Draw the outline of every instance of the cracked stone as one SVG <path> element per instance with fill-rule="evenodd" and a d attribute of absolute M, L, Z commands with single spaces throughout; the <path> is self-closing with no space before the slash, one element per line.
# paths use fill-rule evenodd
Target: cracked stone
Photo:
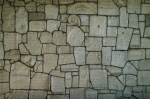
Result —
<path fill-rule="evenodd" d="M 33 67 L 31 66 L 35 65 L 36 60 L 36 56 L 26 55 L 21 55 L 21 61 L 27 65 Z"/>
<path fill-rule="evenodd" d="M 122 69 L 117 67 L 111 66 L 106 66 L 106 71 L 107 69 L 109 73 L 110 72 L 112 75 L 116 76 L 118 76 L 122 73 Z"/>
<path fill-rule="evenodd" d="M 19 44 L 19 48 L 20 54 L 29 54 L 29 53 L 26 48 L 24 44 Z"/>

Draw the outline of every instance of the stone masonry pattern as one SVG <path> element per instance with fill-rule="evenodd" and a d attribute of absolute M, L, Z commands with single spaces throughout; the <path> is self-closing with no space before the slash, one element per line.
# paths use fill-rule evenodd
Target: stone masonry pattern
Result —
<path fill-rule="evenodd" d="M 150 0 L 0 0 L 0 99 L 150 99 Z"/>

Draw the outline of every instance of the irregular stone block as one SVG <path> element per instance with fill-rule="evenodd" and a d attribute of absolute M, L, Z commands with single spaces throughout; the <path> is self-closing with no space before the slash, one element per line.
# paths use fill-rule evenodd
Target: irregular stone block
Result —
<path fill-rule="evenodd" d="M 145 22 L 139 22 L 139 28 L 141 33 L 141 37 L 144 37 L 145 27 Z"/>
<path fill-rule="evenodd" d="M 149 34 L 150 28 L 150 27 L 149 27 L 145 28 L 144 38 L 145 37 L 150 37 L 150 32 Z"/>
<path fill-rule="evenodd" d="M 150 85 L 150 79 L 149 74 L 150 76 L 150 71 L 139 71 L 138 74 L 138 85 Z"/>
<path fill-rule="evenodd" d="M 142 7 L 141 10 L 142 8 L 141 13 L 144 14 L 150 14 L 150 9 L 149 11 L 150 7 L 150 4 L 142 4 L 141 7 Z"/>
<path fill-rule="evenodd" d="M 19 7 L 19 8 L 16 13 L 16 32 L 21 33 L 26 33 L 28 30 L 28 14 L 25 8 L 23 7 Z"/>
<path fill-rule="evenodd" d="M 65 72 L 78 71 L 79 71 L 79 67 L 77 66 L 75 65 L 77 64 L 70 64 L 66 65 L 61 65 L 61 71 Z"/>
<path fill-rule="evenodd" d="M 119 76 L 122 72 L 122 69 L 117 67 L 111 66 L 106 66 L 106 70 L 109 72 L 111 72 L 109 73 L 115 76 Z"/>
<path fill-rule="evenodd" d="M 99 69 L 95 70 L 90 70 L 90 79 L 92 84 L 95 90 L 96 89 L 107 89 L 107 71 L 106 70 L 102 70 Z"/>
<path fill-rule="evenodd" d="M 137 77 L 133 75 L 126 75 L 126 85 L 129 86 L 137 86 Z"/>
<path fill-rule="evenodd" d="M 57 19 L 58 15 L 58 6 L 54 5 L 46 5 L 45 7 L 46 19 Z"/>
<path fill-rule="evenodd" d="M 84 34 L 81 30 L 81 29 L 76 26 L 68 26 L 67 29 L 67 42 L 72 46 L 81 46 L 82 42 L 83 44 L 84 38 Z"/>
<path fill-rule="evenodd" d="M 145 59 L 145 49 L 132 49 L 128 50 L 128 60 L 136 60 Z"/>
<path fill-rule="evenodd" d="M 124 67 L 125 64 L 127 60 L 127 51 L 112 51 L 112 58 L 111 65 L 112 65 L 120 67 Z"/>
<path fill-rule="evenodd" d="M 61 64 L 68 64 L 75 63 L 75 60 L 73 54 L 59 54 L 59 60 L 58 64 L 60 65 Z"/>
<path fill-rule="evenodd" d="M 120 10 L 120 26 L 124 27 L 128 27 L 128 15 L 126 7 L 121 7 Z"/>
<path fill-rule="evenodd" d="M 70 99 L 84 99 L 85 98 L 84 93 L 85 95 L 85 89 L 83 88 L 75 88 L 77 89 L 73 88 L 71 89 L 70 90 Z"/>
<path fill-rule="evenodd" d="M 141 40 L 140 35 L 132 35 L 131 43 L 130 44 L 130 48 L 140 48 L 141 42 Z"/>
<path fill-rule="evenodd" d="M 56 46 L 53 44 L 43 44 L 42 53 L 43 54 L 45 54 L 48 53 L 46 54 L 51 53 L 56 53 Z"/>
<path fill-rule="evenodd" d="M 29 12 L 35 12 L 36 10 L 36 2 L 30 2 L 26 4 L 26 10 Z"/>
<path fill-rule="evenodd" d="M 115 96 L 115 94 L 98 94 L 98 99 L 116 99 Z"/>
<path fill-rule="evenodd" d="M 134 28 L 139 28 L 138 23 L 138 15 L 134 14 L 129 14 L 129 27 Z"/>
<path fill-rule="evenodd" d="M 74 48 L 74 52 L 75 60 L 77 65 L 85 65 L 85 47 L 76 47 Z"/>
<path fill-rule="evenodd" d="M 102 64 L 105 65 L 110 65 L 111 63 L 111 62 L 112 48 L 110 47 L 102 47 Z"/>
<path fill-rule="evenodd" d="M 34 66 L 34 71 L 37 72 L 43 72 L 43 62 L 41 61 L 36 61 L 35 65 Z"/>
<path fill-rule="evenodd" d="M 128 4 L 127 9 L 128 7 L 128 13 L 135 13 L 139 14 L 141 11 L 141 0 L 131 0 L 127 2 Z"/>
<path fill-rule="evenodd" d="M 24 44 L 19 44 L 19 48 L 20 54 L 29 54 L 29 53 L 26 48 Z"/>
<path fill-rule="evenodd" d="M 102 50 L 102 38 L 86 37 L 88 38 L 85 38 L 85 42 L 86 50 L 89 51 L 98 51 Z"/>
<path fill-rule="evenodd" d="M 54 94 L 65 94 L 65 82 L 64 78 L 57 77 L 53 76 L 51 76 L 51 89 Z"/>
<path fill-rule="evenodd" d="M 47 99 L 69 99 L 69 95 L 48 95 Z"/>
<path fill-rule="evenodd" d="M 46 21 L 30 21 L 29 24 L 29 30 L 32 31 L 45 31 L 46 29 Z"/>
<path fill-rule="evenodd" d="M 124 91 L 123 92 L 123 96 L 126 97 L 131 97 L 132 95 L 132 87 L 125 87 Z"/>
<path fill-rule="evenodd" d="M 117 27 L 107 27 L 107 36 L 110 37 L 117 37 L 117 32 L 118 34 Z"/>
<path fill-rule="evenodd" d="M 16 63 L 12 64 L 11 68 L 10 83 L 10 89 L 29 89 L 30 83 L 30 68 L 23 64 L 24 63 L 18 62 L 14 62 Z M 26 83 L 23 83 L 24 82 Z"/>
<path fill-rule="evenodd" d="M 13 61 L 17 61 L 20 60 L 20 54 L 19 50 L 10 50 L 6 52 L 5 55 L 5 59 L 10 59 L 13 63 Z"/>
<path fill-rule="evenodd" d="M 57 51 L 59 54 L 66 53 L 73 53 L 73 50 L 72 52 L 73 48 L 69 46 L 57 46 Z"/>
<path fill-rule="evenodd" d="M 150 25 L 150 15 L 147 15 L 143 18 L 147 18 L 144 20 L 146 23 L 146 27 L 149 27 Z"/>
<path fill-rule="evenodd" d="M 79 15 L 81 21 L 81 25 L 89 25 L 89 16 L 87 15 Z"/>
<path fill-rule="evenodd" d="M 60 25 L 60 21 L 52 20 L 48 20 L 47 23 L 47 32 L 48 30 L 51 34 L 54 30 L 58 30 Z"/>
<path fill-rule="evenodd" d="M 44 20 L 45 18 L 45 14 L 43 13 L 38 13 L 40 12 L 36 13 L 35 12 L 33 13 L 29 13 L 29 21 L 31 21 Z"/>
<path fill-rule="evenodd" d="M 105 37 L 106 35 L 106 26 L 107 18 L 104 16 L 91 16 L 90 19 L 90 31 L 89 35 L 92 36 L 98 36 Z"/>
<path fill-rule="evenodd" d="M 115 17 L 111 16 L 113 17 L 108 17 L 108 25 L 111 26 L 119 26 L 119 17 Z"/>
<path fill-rule="evenodd" d="M 32 79 L 31 80 L 31 89 L 36 89 L 49 90 L 50 84 L 49 80 L 50 82 L 49 75 L 48 74 L 40 73 L 36 73 Z"/>
<path fill-rule="evenodd" d="M 150 48 L 150 39 L 148 38 L 141 38 L 141 48 Z"/>
<path fill-rule="evenodd" d="M 27 99 L 28 97 L 28 92 L 25 90 L 13 90 L 8 97 L 8 99 Z"/>
<path fill-rule="evenodd" d="M 3 59 L 4 57 L 4 51 L 3 44 L 4 43 L 0 42 L 0 59 Z"/>
<path fill-rule="evenodd" d="M 72 86 L 72 76 L 71 72 L 67 72 L 66 74 L 65 72 L 65 87 L 67 88 L 71 88 Z"/>
<path fill-rule="evenodd" d="M 0 82 L 8 82 L 9 80 L 9 72 L 8 72 L 4 70 L 0 70 Z"/>
<path fill-rule="evenodd" d="M 52 43 L 52 33 L 46 32 L 41 32 L 40 41 L 43 43 Z"/>
<path fill-rule="evenodd" d="M 45 73 L 49 73 L 52 69 L 56 69 L 55 68 L 58 64 L 57 65 L 58 59 L 58 55 L 54 54 L 44 54 L 44 66 L 43 64 L 44 67 L 43 68 Z"/>
<path fill-rule="evenodd" d="M 70 15 L 68 19 L 68 21 L 70 24 L 71 25 L 80 26 L 80 18 L 76 15 Z"/>
<path fill-rule="evenodd" d="M 142 70 L 150 70 L 150 65 L 149 67 L 150 63 L 150 60 L 148 59 L 144 59 L 146 60 L 140 60 L 139 63 L 139 68 L 137 69 Z"/>
<path fill-rule="evenodd" d="M 35 65 L 36 60 L 36 56 L 26 55 L 21 55 L 21 61 L 25 64 L 32 67 L 33 66 Z"/>
<path fill-rule="evenodd" d="M 107 38 L 103 38 L 103 46 L 115 46 L 116 44 L 116 38 L 112 38 L 108 37 Z"/>
<path fill-rule="evenodd" d="M 95 3 L 74 3 L 76 4 L 72 4 L 68 6 L 68 8 L 67 13 L 70 14 L 97 14 L 97 4 Z"/>
<path fill-rule="evenodd" d="M 137 75 L 137 69 L 130 63 L 128 61 L 123 69 L 123 74 L 130 74 Z"/>
<path fill-rule="evenodd" d="M 47 95 L 47 92 L 45 91 L 38 91 L 30 90 L 29 93 L 29 99 L 36 99 L 34 98 L 39 99 L 45 99 Z"/>
<path fill-rule="evenodd" d="M 119 15 L 119 9 L 113 1 L 114 0 L 98 0 L 98 14 L 101 15 Z"/>
<path fill-rule="evenodd" d="M 97 99 L 97 90 L 90 89 L 86 89 L 85 95 L 86 97 L 86 99 Z"/>
<path fill-rule="evenodd" d="M 66 39 L 67 37 L 66 33 L 64 33 L 60 31 L 54 31 L 53 34 L 53 43 L 57 45 L 66 45 Z"/>
<path fill-rule="evenodd" d="M 133 30 L 134 29 L 126 28 L 127 29 L 123 28 L 118 28 L 118 35 L 117 39 L 116 48 L 118 50 L 127 50 L 128 49 L 131 38 Z"/>
<path fill-rule="evenodd" d="M 89 52 L 87 55 L 86 60 L 86 64 L 101 64 L 101 52 Z"/>
<path fill-rule="evenodd" d="M 0 83 L 0 93 L 4 93 L 9 92 L 9 83 Z"/>

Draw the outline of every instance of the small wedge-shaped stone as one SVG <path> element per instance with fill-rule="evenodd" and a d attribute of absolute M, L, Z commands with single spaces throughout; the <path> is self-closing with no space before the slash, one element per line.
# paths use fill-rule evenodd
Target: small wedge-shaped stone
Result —
<path fill-rule="evenodd" d="M 70 15 L 68 19 L 68 21 L 70 24 L 71 25 L 81 26 L 80 25 L 80 18 L 76 15 Z"/>
<path fill-rule="evenodd" d="M 97 4 L 95 3 L 74 3 L 76 4 L 72 4 L 68 6 L 68 14 L 97 14 Z"/>
<path fill-rule="evenodd" d="M 28 14 L 25 8 L 23 7 L 19 7 L 19 8 L 16 13 L 16 31 L 19 33 L 26 33 L 28 30 Z"/>
<path fill-rule="evenodd" d="M 74 53 L 77 66 L 78 65 L 85 65 L 85 47 L 75 47 L 74 49 Z"/>
<path fill-rule="evenodd" d="M 141 0 L 130 0 L 126 3 L 128 3 L 127 9 L 128 7 L 128 13 L 135 13 L 139 14 L 141 10 Z"/>
<path fill-rule="evenodd" d="M 123 69 L 123 74 L 130 74 L 137 75 L 137 71 L 136 68 L 130 63 L 128 61 Z"/>
<path fill-rule="evenodd" d="M 35 64 L 36 60 L 36 56 L 26 55 L 21 55 L 21 61 L 27 65 L 29 66 L 33 66 Z"/>
<path fill-rule="evenodd" d="M 59 4 L 69 4 L 74 3 L 74 0 L 59 0 Z"/>
<path fill-rule="evenodd" d="M 64 64 L 70 64 L 75 63 L 75 60 L 73 54 L 59 54 L 59 63 L 58 61 L 59 65 Z"/>
<path fill-rule="evenodd" d="M 101 15 L 119 15 L 119 9 L 113 1 L 114 0 L 98 0 L 98 14 Z"/>
<path fill-rule="evenodd" d="M 45 7 L 46 19 L 57 19 L 58 13 L 58 6 L 54 5 L 46 5 Z"/>
<path fill-rule="evenodd" d="M 62 31 L 54 31 L 53 36 L 53 43 L 57 45 L 66 45 L 66 37 L 67 39 L 66 33 L 60 32 Z"/>
<path fill-rule="evenodd" d="M 4 31 L 11 32 L 15 30 L 15 11 L 13 6 L 6 1 L 3 6 L 2 15 L 3 22 L 2 29 Z"/>
<path fill-rule="evenodd" d="M 0 42 L 0 59 L 3 59 L 4 57 L 4 51 L 3 44 L 4 43 Z"/>
<path fill-rule="evenodd" d="M 67 31 L 67 42 L 72 46 L 81 46 L 82 42 L 83 44 L 84 38 L 84 34 L 81 30 L 81 29 L 76 26 L 68 26 Z"/>
<path fill-rule="evenodd" d="M 9 50 L 9 51 L 5 53 L 5 59 L 10 59 L 12 61 L 16 61 L 20 60 L 20 51 L 18 50 Z"/>
<path fill-rule="evenodd" d="M 122 69 L 114 66 L 106 66 L 106 71 L 107 69 L 109 73 L 110 72 L 112 75 L 117 76 L 121 74 L 122 73 Z"/>
<path fill-rule="evenodd" d="M 141 40 L 140 35 L 132 35 L 131 43 L 130 44 L 130 48 L 140 48 L 141 42 Z"/>

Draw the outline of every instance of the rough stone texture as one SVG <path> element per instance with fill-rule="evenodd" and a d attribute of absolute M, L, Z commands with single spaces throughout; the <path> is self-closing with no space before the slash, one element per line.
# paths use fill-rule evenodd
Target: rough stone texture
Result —
<path fill-rule="evenodd" d="M 53 44 L 43 44 L 42 53 L 42 54 L 51 53 L 56 53 L 56 46 Z"/>
<path fill-rule="evenodd" d="M 4 57 L 4 50 L 2 42 L 0 42 L 0 52 L 1 56 L 0 54 L 0 59 L 3 59 Z"/>
<path fill-rule="evenodd" d="M 20 60 L 20 54 L 19 50 L 9 50 L 9 51 L 5 53 L 5 59 L 10 59 L 12 61 L 16 61 Z"/>
<path fill-rule="evenodd" d="M 0 82 L 8 82 L 9 80 L 9 72 L 8 72 L 4 70 L 0 70 Z"/>
<path fill-rule="evenodd" d="M 70 98 L 73 99 L 84 99 L 85 95 L 84 97 L 85 92 L 84 88 L 79 88 L 75 89 L 76 88 L 70 90 Z"/>
<path fill-rule="evenodd" d="M 138 50 L 134 49 L 130 49 L 129 51 L 128 49 L 128 60 L 136 60 L 145 59 L 145 49 L 136 49 Z"/>
<path fill-rule="evenodd" d="M 85 65 L 85 48 L 83 47 L 75 47 L 74 50 L 75 60 L 77 65 Z"/>
<path fill-rule="evenodd" d="M 141 10 L 142 8 L 141 13 L 144 14 L 149 14 L 150 12 L 149 8 L 150 10 L 150 5 L 148 4 L 142 4 L 141 7 L 142 7 Z"/>
<path fill-rule="evenodd" d="M 134 28 L 138 28 L 138 15 L 134 14 L 130 14 L 129 17 L 129 27 Z"/>
<path fill-rule="evenodd" d="M 69 95 L 48 95 L 47 99 L 69 99 Z"/>
<path fill-rule="evenodd" d="M 115 99 L 115 94 L 98 94 L 98 99 Z"/>
<path fill-rule="evenodd" d="M 60 4 L 67 4 L 74 3 L 74 0 L 60 0 L 59 3 Z"/>
<path fill-rule="evenodd" d="M 53 34 L 53 43 L 57 45 L 66 45 L 66 37 L 67 39 L 66 33 L 62 33 L 61 31 L 54 31 Z"/>
<path fill-rule="evenodd" d="M 29 13 L 29 20 L 33 21 L 40 20 L 44 20 L 45 18 L 45 14 L 43 13 Z"/>
<path fill-rule="evenodd" d="M 119 76 L 122 72 L 122 69 L 117 67 L 111 66 L 106 66 L 106 70 L 111 74 L 115 76 Z"/>
<path fill-rule="evenodd" d="M 123 69 L 123 74 L 130 74 L 137 75 L 137 71 L 136 68 L 130 63 L 128 61 Z"/>
<path fill-rule="evenodd" d="M 48 20 L 47 23 L 47 32 L 48 30 L 51 34 L 54 30 L 58 30 L 58 29 L 60 25 L 60 21 L 52 20 Z"/>
<path fill-rule="evenodd" d="M 86 99 L 97 99 L 97 91 L 92 89 L 87 89 L 85 93 L 86 95 Z"/>
<path fill-rule="evenodd" d="M 41 32 L 40 41 L 43 43 L 52 43 L 52 33 L 46 32 Z"/>
<path fill-rule="evenodd" d="M 128 10 L 128 13 L 135 13 L 139 14 L 141 10 L 140 11 L 141 0 L 130 0 L 126 3 L 128 3 L 128 8 L 127 6 Z"/>
<path fill-rule="evenodd" d="M 75 60 L 73 54 L 60 54 L 59 56 L 59 60 L 58 64 L 68 64 L 75 63 Z"/>
<path fill-rule="evenodd" d="M 31 90 L 30 92 L 29 90 L 29 99 L 36 99 L 34 98 L 39 99 L 45 99 L 47 95 L 47 92 L 45 91 L 35 91 Z"/>
<path fill-rule="evenodd" d="M 20 99 L 27 99 L 28 97 L 28 92 L 25 90 L 13 90 L 8 97 L 8 99 L 17 99 L 15 98 Z"/>
<path fill-rule="evenodd" d="M 128 15 L 126 7 L 122 7 L 121 9 L 120 7 L 120 26 L 127 27 L 128 27 Z"/>
<path fill-rule="evenodd" d="M 103 47 L 102 50 L 102 64 L 105 65 L 110 65 L 111 63 L 111 57 L 112 51 L 111 53 L 112 48 L 110 47 Z"/>
<path fill-rule="evenodd" d="M 35 56 L 27 55 L 21 55 L 21 61 L 25 64 L 29 66 L 33 66 L 34 65 L 36 61 L 36 57 Z"/>

